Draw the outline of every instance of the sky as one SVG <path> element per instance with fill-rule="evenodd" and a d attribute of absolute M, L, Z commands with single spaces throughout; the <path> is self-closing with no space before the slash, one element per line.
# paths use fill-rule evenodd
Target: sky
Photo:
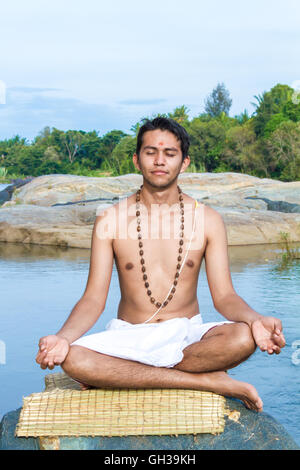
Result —
<path fill-rule="evenodd" d="M 251 102 L 255 101 L 254 96 L 269 90 L 278 83 L 292 85 L 300 80 L 299 48 L 300 44 L 300 2 L 296 0 L 254 0 L 250 2 L 205 0 L 126 0 L 53 0 L 49 1 L 41 0 L 1 0 L 0 5 L 0 139 L 10 138 L 16 135 L 32 140 L 46 125 L 60 129 L 96 130 L 100 136 L 113 129 L 130 132 L 130 128 L 145 116 L 171 112 L 178 106 L 188 106 L 190 118 L 199 115 L 204 109 L 205 100 L 218 83 L 224 83 L 232 98 L 231 117 L 246 110 L 251 115 L 255 109 Z"/>

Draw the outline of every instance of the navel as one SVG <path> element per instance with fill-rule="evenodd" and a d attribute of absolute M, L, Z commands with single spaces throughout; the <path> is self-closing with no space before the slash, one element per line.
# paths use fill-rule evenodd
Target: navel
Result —
<path fill-rule="evenodd" d="M 192 268 L 194 266 L 194 262 L 192 260 L 188 259 L 186 263 L 187 265 L 188 266 Z"/>
<path fill-rule="evenodd" d="M 134 265 L 133 264 L 129 262 L 129 264 L 128 262 L 125 266 L 125 269 L 129 270 L 133 269 Z"/>

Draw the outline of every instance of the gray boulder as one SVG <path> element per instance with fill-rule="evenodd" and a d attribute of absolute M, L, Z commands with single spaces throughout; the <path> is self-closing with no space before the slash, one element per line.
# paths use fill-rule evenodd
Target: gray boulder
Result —
<path fill-rule="evenodd" d="M 34 179 L 33 177 L 28 177 L 24 179 L 15 179 L 11 180 L 11 184 L 7 186 L 4 190 L 0 191 L 0 204 L 2 204 L 7 201 L 10 201 L 13 194 L 16 189 L 21 187 L 25 185 Z"/>
<path fill-rule="evenodd" d="M 97 213 L 125 198 L 136 191 L 142 183 L 142 176 L 138 174 L 130 174 L 117 177 L 94 178 L 72 175 L 46 175 L 35 178 L 27 184 L 15 189 L 10 200 L 4 203 L 0 209 L 0 241 L 19 243 L 31 243 L 45 245 L 58 245 L 67 247 L 90 248 L 92 229 Z M 287 183 L 265 178 L 261 179 L 253 176 L 230 172 L 228 173 L 184 173 L 179 176 L 179 184 L 185 193 L 221 213 L 226 225 L 229 245 L 247 245 L 275 243 L 282 242 L 280 232 L 289 233 L 291 242 L 300 242 L 300 181 Z"/>

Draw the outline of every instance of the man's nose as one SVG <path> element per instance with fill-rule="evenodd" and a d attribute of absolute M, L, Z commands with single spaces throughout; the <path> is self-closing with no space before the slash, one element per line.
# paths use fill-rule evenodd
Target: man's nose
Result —
<path fill-rule="evenodd" d="M 164 151 L 160 151 L 158 152 L 157 152 L 154 163 L 158 165 L 166 164 L 165 163 L 165 156 L 163 152 Z"/>

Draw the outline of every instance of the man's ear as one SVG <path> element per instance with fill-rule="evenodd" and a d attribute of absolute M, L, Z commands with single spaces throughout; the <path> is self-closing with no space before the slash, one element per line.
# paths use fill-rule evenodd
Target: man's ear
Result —
<path fill-rule="evenodd" d="M 190 164 L 191 161 L 189 156 L 188 156 L 183 160 L 181 168 L 180 173 L 183 173 Z"/>
<path fill-rule="evenodd" d="M 135 153 L 134 152 L 132 160 L 135 167 L 138 171 L 141 171 L 139 164 L 139 159 L 137 154 Z"/>

